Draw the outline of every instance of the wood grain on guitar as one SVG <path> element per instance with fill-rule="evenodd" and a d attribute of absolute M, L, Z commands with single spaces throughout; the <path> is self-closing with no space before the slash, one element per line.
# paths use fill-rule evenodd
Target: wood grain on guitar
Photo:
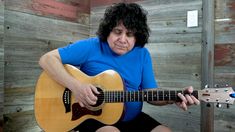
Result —
<path fill-rule="evenodd" d="M 70 65 L 65 65 L 66 70 L 73 76 L 80 81 L 84 83 L 88 83 L 92 84 L 97 87 L 97 88 L 101 94 L 97 95 L 98 100 L 96 105 L 85 108 L 80 107 L 78 103 L 76 103 L 74 97 L 70 95 L 70 91 L 56 82 L 45 73 L 47 72 L 42 72 L 37 82 L 35 93 L 35 115 L 37 122 L 42 129 L 47 132 L 63 132 L 71 130 L 84 121 L 91 118 L 97 120 L 106 124 L 114 124 L 122 117 L 124 106 L 123 102 L 150 101 L 175 101 L 179 100 L 177 95 L 179 92 L 182 93 L 185 91 L 179 90 L 171 90 L 157 89 L 153 90 L 133 91 L 124 91 L 124 85 L 122 79 L 118 73 L 112 70 L 108 70 L 101 73 L 95 76 L 88 76 L 75 67 Z M 195 90 L 192 94 L 201 101 L 225 104 L 233 104 L 234 100 L 234 92 L 232 88 L 228 87 L 226 88 L 208 88 L 204 90 Z"/>

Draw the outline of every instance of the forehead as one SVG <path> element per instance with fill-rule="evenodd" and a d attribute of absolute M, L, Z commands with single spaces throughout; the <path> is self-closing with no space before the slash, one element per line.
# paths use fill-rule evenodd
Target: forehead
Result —
<path fill-rule="evenodd" d="M 122 21 L 121 23 L 119 23 L 113 28 L 122 28 L 126 29 L 127 28 L 123 25 Z"/>
<path fill-rule="evenodd" d="M 123 24 L 124 23 L 120 23 L 113 28 L 114 29 L 124 30 L 128 32 L 134 32 L 131 30 L 126 28 Z"/>

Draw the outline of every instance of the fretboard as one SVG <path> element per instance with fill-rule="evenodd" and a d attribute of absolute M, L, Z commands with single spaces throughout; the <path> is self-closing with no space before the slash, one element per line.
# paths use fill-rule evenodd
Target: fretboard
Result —
<path fill-rule="evenodd" d="M 183 91 L 181 90 L 149 90 L 145 91 L 104 91 L 104 95 L 103 96 L 104 100 L 106 103 L 121 102 L 135 102 L 152 101 L 179 101 L 178 93 L 183 93 Z M 197 99 L 198 97 L 198 91 L 195 91 L 191 94 L 194 95 Z"/>

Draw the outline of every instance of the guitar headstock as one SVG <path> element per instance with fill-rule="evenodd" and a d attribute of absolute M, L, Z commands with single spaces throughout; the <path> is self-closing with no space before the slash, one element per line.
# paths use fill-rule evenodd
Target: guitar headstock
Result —
<path fill-rule="evenodd" d="M 206 88 L 200 91 L 199 94 L 199 99 L 205 102 L 211 103 L 224 104 L 233 104 L 235 99 L 234 98 L 234 93 L 235 95 L 233 88 L 231 87 L 227 87 L 225 88 Z"/>

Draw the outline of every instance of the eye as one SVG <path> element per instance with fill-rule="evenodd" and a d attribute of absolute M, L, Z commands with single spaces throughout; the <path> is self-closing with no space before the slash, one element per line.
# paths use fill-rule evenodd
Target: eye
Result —
<path fill-rule="evenodd" d="M 116 34 L 121 34 L 123 32 L 119 29 L 113 29 L 113 32 Z"/>
<path fill-rule="evenodd" d="M 127 32 L 127 36 L 129 37 L 133 37 L 134 35 L 134 33 L 132 32 Z"/>

